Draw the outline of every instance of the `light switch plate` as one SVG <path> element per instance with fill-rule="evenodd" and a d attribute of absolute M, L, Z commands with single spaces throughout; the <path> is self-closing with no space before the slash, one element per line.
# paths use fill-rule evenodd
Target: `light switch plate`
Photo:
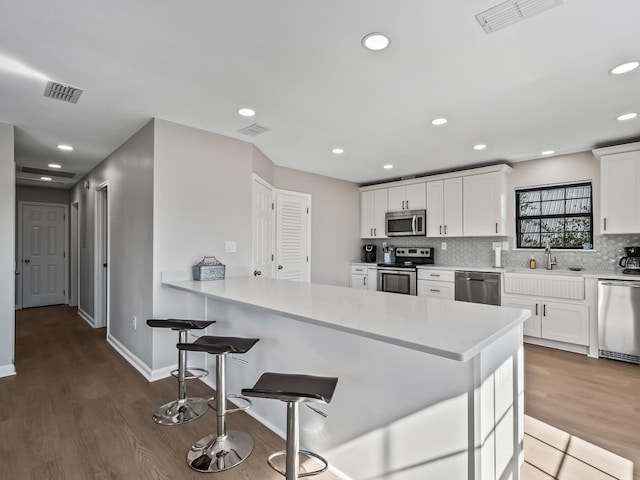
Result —
<path fill-rule="evenodd" d="M 447 245 L 446 242 L 441 242 L 441 248 L 442 250 L 446 250 L 447 249 Z"/>
<path fill-rule="evenodd" d="M 237 251 L 237 246 L 235 241 L 225 241 L 225 253 L 236 253 Z"/>

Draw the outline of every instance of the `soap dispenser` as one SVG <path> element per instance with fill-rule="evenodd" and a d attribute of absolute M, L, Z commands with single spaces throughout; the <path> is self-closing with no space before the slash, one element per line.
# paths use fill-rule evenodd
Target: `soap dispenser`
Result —
<path fill-rule="evenodd" d="M 536 261 L 533 255 L 532 255 L 529 261 L 529 268 L 531 269 L 535 269 L 536 267 Z"/>

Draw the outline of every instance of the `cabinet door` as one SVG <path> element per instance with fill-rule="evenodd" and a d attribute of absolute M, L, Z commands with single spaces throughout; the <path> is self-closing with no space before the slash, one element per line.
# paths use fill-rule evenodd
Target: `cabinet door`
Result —
<path fill-rule="evenodd" d="M 373 225 L 373 236 L 377 238 L 386 238 L 385 227 L 385 215 L 387 211 L 388 194 L 387 189 L 379 189 L 374 191 L 374 196 Z"/>
<path fill-rule="evenodd" d="M 640 151 L 610 154 L 601 158 L 601 202 L 602 232 L 607 234 L 614 233 L 640 233 L 640 211 L 638 207 L 640 200 Z"/>
<path fill-rule="evenodd" d="M 360 194 L 361 199 L 360 222 L 360 232 L 361 238 L 373 238 L 373 223 L 375 203 L 374 192 L 376 191 L 365 191 Z"/>
<path fill-rule="evenodd" d="M 376 291 L 377 289 L 377 269 L 373 267 L 368 268 L 367 286 L 369 290 Z"/>
<path fill-rule="evenodd" d="M 542 334 L 541 311 L 541 303 L 533 300 L 521 299 L 503 296 L 501 303 L 502 306 L 517 308 L 531 310 L 531 317 L 524 322 L 523 327 L 523 334 L 526 336 L 540 338 Z"/>
<path fill-rule="evenodd" d="M 542 302 L 542 338 L 587 346 L 589 345 L 589 334 L 588 307 L 585 305 L 579 305 L 551 302 Z"/>
<path fill-rule="evenodd" d="M 463 177 L 463 230 L 465 236 L 488 236 L 505 235 L 506 195 L 503 188 L 503 173 L 486 173 L 484 174 L 472 175 Z"/>
<path fill-rule="evenodd" d="M 426 183 L 417 183 L 417 184 L 406 185 L 405 208 L 409 210 L 424 209 L 426 208 Z"/>
<path fill-rule="evenodd" d="M 395 211 L 406 210 L 405 206 L 406 198 L 406 191 L 405 186 L 400 186 L 396 187 L 391 187 L 387 189 L 388 194 L 387 205 L 388 211 Z"/>
<path fill-rule="evenodd" d="M 443 202 L 444 186 L 444 181 L 434 181 L 426 183 L 426 208 L 427 212 L 426 219 L 426 237 L 439 237 L 444 235 L 443 230 L 444 219 L 443 218 L 444 206 Z"/>
<path fill-rule="evenodd" d="M 367 275 L 359 274 L 352 274 L 351 277 L 351 288 L 362 289 L 366 289 L 368 288 L 367 283 Z"/>
<path fill-rule="evenodd" d="M 463 236 L 463 179 L 461 177 L 444 180 L 443 200 L 444 234 L 448 236 Z"/>

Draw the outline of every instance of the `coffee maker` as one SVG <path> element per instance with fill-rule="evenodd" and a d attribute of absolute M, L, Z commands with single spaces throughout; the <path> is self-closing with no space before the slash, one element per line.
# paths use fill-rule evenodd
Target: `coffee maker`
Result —
<path fill-rule="evenodd" d="M 640 247 L 635 247 L 625 247 L 625 256 L 621 258 L 619 262 L 619 266 L 624 267 L 623 274 L 631 274 L 640 275 Z"/>
<path fill-rule="evenodd" d="M 376 251 L 377 247 L 373 244 L 365 244 L 362 248 L 361 261 L 367 263 L 376 263 Z"/>

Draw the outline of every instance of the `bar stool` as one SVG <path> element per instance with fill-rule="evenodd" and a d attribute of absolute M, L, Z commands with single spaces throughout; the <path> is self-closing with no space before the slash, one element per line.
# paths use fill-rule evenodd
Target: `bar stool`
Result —
<path fill-rule="evenodd" d="M 299 448 L 299 402 L 315 402 L 329 404 L 334 393 L 338 378 L 291 374 L 284 374 L 267 372 L 261 376 L 253 388 L 242 389 L 242 394 L 251 397 L 267 398 L 280 400 L 287 403 L 287 423 L 286 450 L 272 454 L 268 458 L 268 465 L 286 478 L 286 480 L 295 480 L 299 478 L 318 474 L 326 470 L 328 466 L 328 462 L 318 454 Z M 324 465 L 319 469 L 308 472 L 299 473 L 300 468 L 298 459 L 299 453 L 312 457 L 320 461 Z M 286 470 L 283 471 L 276 467 L 273 460 L 285 454 L 285 462 Z"/>
<path fill-rule="evenodd" d="M 178 379 L 178 395 L 177 399 L 161 406 L 152 416 L 154 421 L 159 424 L 168 426 L 186 424 L 198 418 L 208 411 L 208 400 L 203 398 L 188 398 L 186 391 L 186 381 L 206 376 L 209 372 L 200 368 L 192 368 L 187 370 L 187 352 L 178 350 L 178 368 L 170 373 Z M 147 325 L 154 328 L 169 328 L 178 332 L 178 341 L 182 344 L 187 343 L 187 334 L 189 330 L 194 329 L 202 330 L 216 321 L 203 321 L 183 319 L 169 319 L 165 320 L 149 319 Z"/>
<path fill-rule="evenodd" d="M 215 407 L 217 418 L 217 431 L 200 439 L 192 446 L 187 454 L 187 463 L 194 470 L 205 473 L 222 471 L 232 468 L 246 459 L 253 450 L 254 442 L 252 436 L 246 432 L 226 429 L 226 414 L 251 408 L 251 401 L 243 397 L 226 394 L 226 355 L 230 353 L 243 354 L 250 350 L 259 340 L 255 338 L 222 337 L 212 336 L 203 336 L 192 343 L 178 344 L 176 348 L 180 350 L 205 352 L 216 355 L 216 388 Z M 238 398 L 247 402 L 248 406 L 232 409 L 226 409 L 226 398 Z"/>

